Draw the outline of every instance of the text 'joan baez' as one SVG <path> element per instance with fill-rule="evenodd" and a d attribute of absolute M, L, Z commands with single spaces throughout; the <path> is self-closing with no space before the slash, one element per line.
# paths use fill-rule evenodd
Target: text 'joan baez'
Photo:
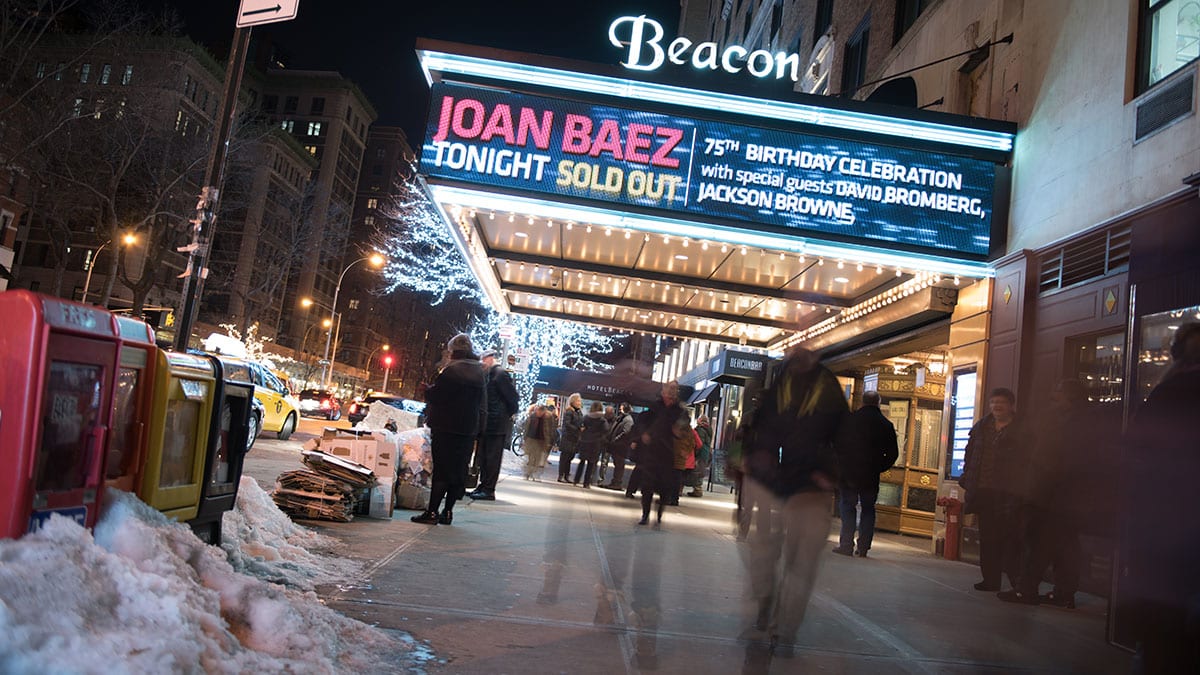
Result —
<path fill-rule="evenodd" d="M 629 122 L 623 130 L 618 120 L 570 113 L 560 115 L 555 111 L 513 106 L 503 103 L 488 106 L 476 99 L 443 96 L 436 131 L 432 139 L 434 165 L 455 170 L 541 183 L 548 170 L 553 170 L 556 186 L 609 199 L 631 199 L 672 202 L 683 178 L 675 172 L 680 168 L 680 160 L 672 154 L 684 139 L 684 130 L 676 127 Z M 574 156 L 578 159 L 562 159 L 551 169 L 552 156 L 537 151 L 549 151 L 554 140 L 563 156 Z M 588 160 L 607 159 L 645 167 L 628 169 Z M 502 139 L 504 147 L 490 143 Z"/>

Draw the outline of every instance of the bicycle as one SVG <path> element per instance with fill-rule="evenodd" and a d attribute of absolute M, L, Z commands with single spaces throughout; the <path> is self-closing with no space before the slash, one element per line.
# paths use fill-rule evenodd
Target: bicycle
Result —
<path fill-rule="evenodd" d="M 514 432 L 510 439 L 508 449 L 517 456 L 520 457 L 524 456 L 523 443 L 524 437 L 523 433 L 518 432 Z"/>

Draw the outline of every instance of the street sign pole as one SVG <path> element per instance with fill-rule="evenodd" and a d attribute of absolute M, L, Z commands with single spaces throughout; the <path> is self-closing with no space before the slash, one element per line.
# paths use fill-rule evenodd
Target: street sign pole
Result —
<path fill-rule="evenodd" d="M 236 105 L 252 29 L 239 27 L 235 29 L 233 48 L 230 54 L 212 148 L 201 193 L 192 222 L 192 242 L 181 249 L 189 253 L 188 263 L 183 275 L 184 283 L 181 308 L 174 344 L 175 351 L 186 351 L 195 322 L 199 301 L 207 274 L 207 265 L 215 224 L 231 129 L 235 119 Z"/>

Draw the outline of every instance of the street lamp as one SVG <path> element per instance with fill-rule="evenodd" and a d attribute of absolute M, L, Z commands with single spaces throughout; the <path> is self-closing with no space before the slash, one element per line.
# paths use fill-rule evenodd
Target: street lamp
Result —
<path fill-rule="evenodd" d="M 378 253 L 374 253 L 351 262 L 340 274 L 338 280 L 330 309 L 330 323 L 335 322 L 336 308 L 341 285 L 347 272 L 357 263 L 367 261 L 374 267 L 381 267 L 385 261 L 384 257 Z M 336 351 L 330 359 L 330 344 L 333 333 L 327 333 L 327 338 L 324 357 L 326 363 L 323 367 L 322 380 L 322 388 L 328 388 L 328 378 L 332 375 L 334 362 L 336 358 Z"/>
<path fill-rule="evenodd" d="M 381 350 L 387 352 L 391 349 L 389 344 L 384 344 L 377 347 L 370 352 L 366 361 L 367 379 L 368 387 L 371 379 L 370 373 L 372 360 L 376 353 Z"/>
<path fill-rule="evenodd" d="M 88 270 L 85 281 L 85 285 L 83 289 L 81 301 L 86 303 L 93 271 L 95 265 L 100 253 L 108 244 L 112 243 L 113 239 L 109 239 L 98 247 L 94 252 L 88 266 Z M 135 235 L 131 233 L 127 233 L 121 237 L 121 243 L 127 245 L 132 245 L 136 243 L 137 239 Z"/>

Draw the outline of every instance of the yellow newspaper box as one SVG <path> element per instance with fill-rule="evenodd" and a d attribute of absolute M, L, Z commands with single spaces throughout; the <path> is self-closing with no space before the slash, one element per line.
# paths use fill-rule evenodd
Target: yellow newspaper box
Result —
<path fill-rule="evenodd" d="M 155 377 L 154 397 L 148 435 L 147 458 L 143 476 L 141 495 L 145 502 L 175 520 L 186 521 L 196 517 L 204 478 L 204 469 L 218 384 L 213 364 L 205 357 L 182 353 L 159 351 Z"/>

